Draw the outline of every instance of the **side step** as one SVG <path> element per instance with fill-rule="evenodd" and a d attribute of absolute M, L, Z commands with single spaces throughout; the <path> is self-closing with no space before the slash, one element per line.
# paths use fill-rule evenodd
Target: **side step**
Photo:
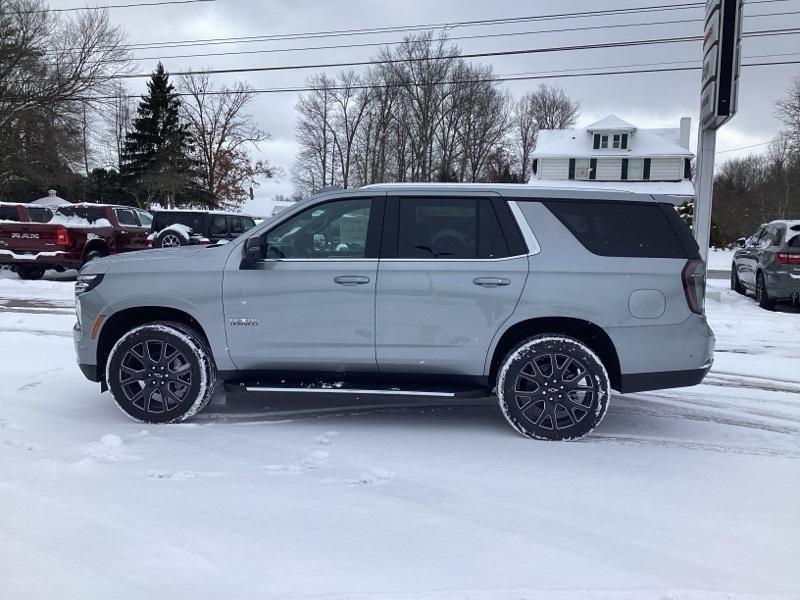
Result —
<path fill-rule="evenodd" d="M 402 385 L 394 385 L 390 382 L 369 381 L 351 382 L 318 380 L 310 381 L 264 378 L 260 377 L 252 380 L 229 380 L 224 382 L 225 392 L 252 394 L 266 393 L 341 394 L 355 396 L 411 396 L 450 399 L 482 397 L 491 394 L 485 385 L 468 384 L 452 386 L 430 385 L 419 386 L 406 383 Z"/>

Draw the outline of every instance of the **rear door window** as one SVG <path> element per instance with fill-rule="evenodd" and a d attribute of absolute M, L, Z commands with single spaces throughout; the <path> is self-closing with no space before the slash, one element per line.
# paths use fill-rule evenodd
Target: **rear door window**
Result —
<path fill-rule="evenodd" d="M 226 217 L 222 215 L 212 215 L 210 222 L 209 233 L 212 236 L 226 236 L 228 233 L 228 227 Z"/>
<path fill-rule="evenodd" d="M 53 215 L 52 211 L 50 209 L 43 207 L 26 207 L 26 209 L 29 221 L 39 223 L 44 223 L 48 222 L 52 219 Z"/>
<path fill-rule="evenodd" d="M 115 212 L 118 221 L 120 225 L 131 226 L 140 226 L 139 222 L 133 210 L 127 209 L 116 209 Z"/>
<path fill-rule="evenodd" d="M 477 198 L 414 197 L 399 199 L 398 257 L 412 259 L 485 259 L 507 257 L 509 253 L 506 241 L 490 200 Z"/>
<path fill-rule="evenodd" d="M 233 216 L 228 217 L 230 232 L 233 235 L 239 235 L 245 231 L 241 217 Z"/>
<path fill-rule="evenodd" d="M 687 251 L 671 223 L 658 204 L 633 202 L 575 201 L 545 201 L 546 206 L 591 253 L 604 256 L 659 258 L 687 258 Z"/>
<path fill-rule="evenodd" d="M 0 206 L 0 220 L 5 221 L 19 221 L 18 214 L 16 206 Z"/>

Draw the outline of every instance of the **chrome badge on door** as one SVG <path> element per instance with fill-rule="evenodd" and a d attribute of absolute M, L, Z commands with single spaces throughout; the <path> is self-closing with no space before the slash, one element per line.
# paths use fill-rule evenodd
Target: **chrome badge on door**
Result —
<path fill-rule="evenodd" d="M 232 326 L 260 326 L 260 320 L 256 318 L 230 318 L 228 323 Z"/>

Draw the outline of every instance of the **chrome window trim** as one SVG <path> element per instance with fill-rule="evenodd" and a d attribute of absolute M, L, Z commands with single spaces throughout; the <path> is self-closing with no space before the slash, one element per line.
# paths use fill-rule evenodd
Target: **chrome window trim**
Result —
<path fill-rule="evenodd" d="M 517 201 L 509 200 L 507 203 L 523 235 L 524 240 L 528 249 L 528 256 L 539 254 L 541 252 L 541 248 L 531 228 L 519 206 Z"/>

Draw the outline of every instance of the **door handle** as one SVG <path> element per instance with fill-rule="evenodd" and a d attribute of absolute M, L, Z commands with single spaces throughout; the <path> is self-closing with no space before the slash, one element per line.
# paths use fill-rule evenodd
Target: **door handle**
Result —
<path fill-rule="evenodd" d="M 511 282 L 510 279 L 497 277 L 478 277 L 473 279 L 473 283 L 480 286 L 485 287 L 491 288 L 501 286 L 505 286 L 510 285 Z"/>
<path fill-rule="evenodd" d="M 370 278 L 366 276 L 354 275 L 343 275 L 334 277 L 334 283 L 342 285 L 349 286 L 366 284 L 370 282 Z"/>

